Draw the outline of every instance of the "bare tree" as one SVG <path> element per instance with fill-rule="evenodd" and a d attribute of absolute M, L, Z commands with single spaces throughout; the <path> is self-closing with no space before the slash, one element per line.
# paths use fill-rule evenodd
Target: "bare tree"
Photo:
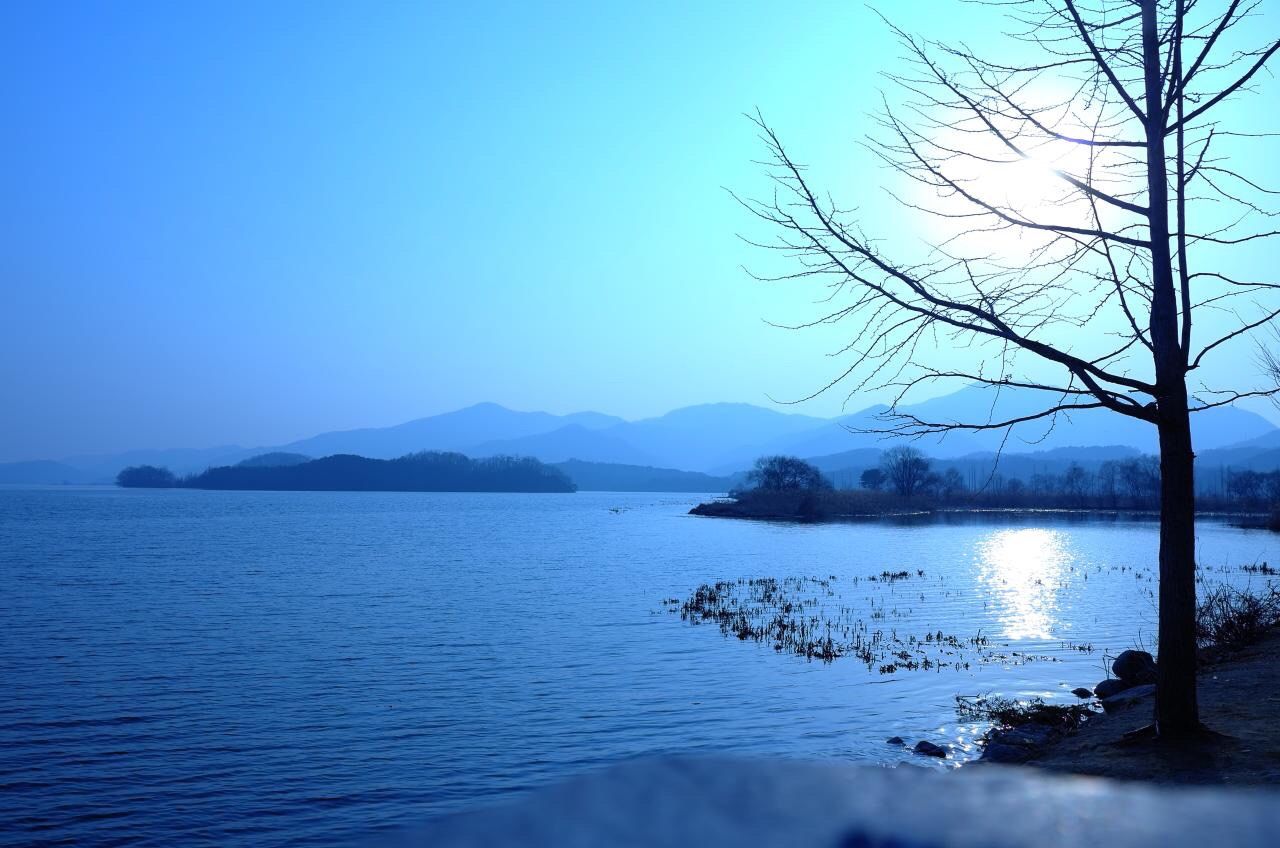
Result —
<path fill-rule="evenodd" d="M 882 457 L 882 466 L 885 476 L 894 487 L 898 494 L 907 497 L 912 497 L 923 488 L 930 471 L 930 462 L 920 451 L 908 446 L 898 446 L 885 452 Z"/>
<path fill-rule="evenodd" d="M 924 253 L 896 250 L 864 232 L 857 214 L 820 190 L 761 115 L 756 115 L 775 188 L 771 198 L 739 200 L 773 229 L 773 238 L 749 240 L 778 252 L 791 264 L 758 278 L 828 283 L 830 311 L 800 327 L 849 321 L 857 327 L 845 352 L 853 361 L 827 387 L 894 390 L 883 432 L 906 436 L 1003 429 L 1032 421 L 1053 422 L 1080 410 L 1102 409 L 1150 423 L 1159 433 L 1161 483 L 1159 667 L 1155 730 L 1171 739 L 1200 729 L 1196 684 L 1193 446 L 1189 415 L 1276 389 L 1193 385 L 1190 377 L 1208 358 L 1280 314 L 1268 298 L 1280 286 L 1238 271 L 1250 248 L 1276 235 L 1265 203 L 1277 193 L 1234 167 L 1230 158 L 1266 134 L 1224 124 L 1239 97 L 1253 91 L 1280 44 L 1261 22 L 1261 0 L 1171 0 L 991 0 L 1009 15 L 1012 31 L 997 58 L 984 58 L 966 46 L 928 41 L 889 24 L 906 51 L 905 68 L 887 75 L 900 95 L 887 95 L 867 147 L 906 184 L 894 197 L 926 222 L 916 234 L 930 242 Z M 921 384 L 949 380 L 989 387 L 996 398 L 1006 388 L 1046 399 L 1035 411 L 968 421 L 925 421 L 901 409 L 904 396 Z M 1046 186 L 1028 198 L 1025 185 Z"/>
<path fill-rule="evenodd" d="M 753 469 L 747 475 L 747 479 L 759 489 L 770 491 L 824 490 L 831 489 L 832 485 L 818 468 L 796 457 L 777 455 L 757 458 Z"/>
<path fill-rule="evenodd" d="M 873 491 L 880 491 L 883 487 L 886 481 L 886 477 L 883 471 L 879 468 L 870 468 L 864 470 L 860 476 L 860 485 L 864 488 Z"/>
<path fill-rule="evenodd" d="M 956 468 L 950 468 L 941 476 L 940 489 L 940 494 L 947 498 L 953 498 L 965 492 L 966 488 L 963 478 Z"/>
<path fill-rule="evenodd" d="M 1063 491 L 1075 504 L 1084 504 L 1092 482 L 1092 475 L 1077 463 L 1072 462 L 1067 469 L 1063 477 Z"/>
<path fill-rule="evenodd" d="M 1280 352 L 1280 329 L 1273 324 L 1270 330 L 1270 342 L 1259 341 L 1257 345 L 1258 351 L 1257 364 L 1269 380 L 1280 386 Z M 1273 405 L 1280 407 L 1280 399 L 1273 395 L 1272 400 Z"/>
<path fill-rule="evenodd" d="M 1161 467 L 1154 457 L 1145 456 L 1121 462 L 1118 467 L 1120 480 L 1126 488 L 1132 501 L 1132 505 L 1137 508 L 1147 508 L 1157 500 L 1162 491 L 1161 478 Z"/>

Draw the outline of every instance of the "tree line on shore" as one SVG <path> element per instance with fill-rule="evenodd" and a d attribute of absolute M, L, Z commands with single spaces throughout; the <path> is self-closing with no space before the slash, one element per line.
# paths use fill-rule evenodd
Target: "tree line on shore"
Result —
<path fill-rule="evenodd" d="M 164 467 L 136 466 L 122 470 L 117 477 L 117 485 L 130 488 L 182 488 L 228 490 L 334 491 L 574 492 L 576 487 L 563 472 L 530 458 L 502 456 L 475 460 L 458 453 L 427 451 L 388 460 L 373 459 L 351 455 L 338 455 L 285 465 L 269 466 L 246 464 L 211 468 L 197 474 L 179 477 Z"/>
<path fill-rule="evenodd" d="M 1008 507 L 1154 510 L 1160 507 L 1161 476 L 1159 460 L 1151 455 L 1102 462 L 1093 470 L 1073 461 L 1061 473 L 1038 472 L 1025 479 L 1004 476 L 996 472 L 968 482 L 956 468 L 937 470 L 932 459 L 911 446 L 898 446 L 883 453 L 880 465 L 862 470 L 857 485 L 867 503 L 895 501 L 982 507 Z M 747 478 L 750 487 L 732 493 L 738 500 L 784 492 L 837 493 L 830 479 L 812 464 L 791 456 L 771 456 L 759 458 Z M 1227 470 L 1220 493 L 1200 496 L 1198 506 L 1203 510 L 1273 512 L 1280 504 L 1280 471 Z"/>

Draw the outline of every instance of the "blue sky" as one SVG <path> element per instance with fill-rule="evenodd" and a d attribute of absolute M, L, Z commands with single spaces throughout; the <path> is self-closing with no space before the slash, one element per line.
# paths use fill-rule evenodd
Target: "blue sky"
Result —
<path fill-rule="evenodd" d="M 6 3 L 0 28 L 0 90 L 6 111 L 0 193 L 2 304 L 0 311 L 0 460 L 155 446 L 278 443 L 327 429 L 390 424 L 484 400 L 560 412 L 589 408 L 635 418 L 702 401 L 790 398 L 806 394 L 833 373 L 839 330 L 797 334 L 765 325 L 811 315 L 813 294 L 755 284 L 738 267 L 752 258 L 735 236 L 745 218 L 722 188 L 760 189 L 759 146 L 742 112 L 758 107 L 837 184 L 851 189 L 885 228 L 903 223 L 875 186 L 881 174 L 854 143 L 876 103 L 877 72 L 899 53 L 866 7 L 849 3 L 489 3 Z M 948 2 L 911 3 L 912 17 L 937 35 L 985 37 L 972 6 Z M 834 393 L 797 409 L 814 414 L 836 414 L 844 397 Z"/>

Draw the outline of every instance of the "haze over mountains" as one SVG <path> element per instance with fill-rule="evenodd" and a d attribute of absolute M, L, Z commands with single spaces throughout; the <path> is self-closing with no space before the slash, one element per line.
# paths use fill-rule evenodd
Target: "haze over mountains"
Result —
<path fill-rule="evenodd" d="M 883 429 L 880 405 L 837 419 L 824 419 L 736 403 L 718 403 L 682 408 L 655 418 L 631 421 L 591 411 L 566 415 L 514 411 L 492 403 L 483 404 L 390 427 L 328 432 L 283 445 L 248 448 L 231 445 L 207 449 L 139 450 L 115 455 L 67 457 L 63 460 L 0 464 L 0 483 L 107 482 L 125 465 L 160 464 L 180 474 L 199 472 L 210 466 L 233 464 L 265 452 L 278 451 L 315 457 L 346 453 L 387 460 L 420 450 L 452 450 L 474 457 L 505 455 L 531 456 L 548 463 L 577 462 L 584 474 L 588 463 L 624 465 L 635 468 L 668 469 L 714 475 L 718 479 L 746 470 L 761 455 L 784 453 L 814 459 L 827 471 L 874 466 L 879 452 L 900 442 L 866 430 Z M 1002 448 L 1009 464 L 1016 453 L 1054 463 L 1157 451 L 1154 427 L 1102 410 L 1083 410 L 1059 417 L 1055 425 L 1037 421 L 1017 426 L 1006 441 L 1003 431 L 961 432 L 918 439 L 912 444 L 937 459 L 975 461 Z M 1193 415 L 1197 451 L 1202 461 L 1244 467 L 1280 468 L 1280 429 L 1255 413 L 1229 406 Z M 938 422 L 998 420 L 1035 411 L 1044 397 L 1006 391 L 997 398 L 992 392 L 974 387 L 903 408 L 922 419 Z M 668 477 L 656 479 L 699 481 L 700 477 Z"/>

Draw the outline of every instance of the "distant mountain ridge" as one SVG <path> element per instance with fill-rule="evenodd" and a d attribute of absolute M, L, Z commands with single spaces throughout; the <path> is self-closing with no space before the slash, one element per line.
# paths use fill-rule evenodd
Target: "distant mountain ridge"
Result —
<path fill-rule="evenodd" d="M 48 460 L 35 460 L 0 464 L 0 484 L 17 484 L 58 485 L 83 482 L 84 472 L 64 463 Z"/>
<path fill-rule="evenodd" d="M 1006 439 L 1004 429 L 976 432 L 960 430 L 918 438 L 911 443 L 927 454 L 940 458 L 954 458 L 981 452 L 1012 454 L 1104 446 L 1126 446 L 1144 453 L 1158 453 L 1158 440 L 1155 426 L 1099 408 L 1060 414 L 1056 420 L 1031 421 L 1014 426 Z M 997 400 L 989 390 L 967 388 L 953 394 L 902 407 L 903 411 L 931 423 L 979 423 L 1008 420 L 1036 412 L 1043 408 L 1043 398 L 1028 393 L 1002 392 Z M 898 442 L 874 431 L 886 429 L 889 425 L 878 417 L 886 411 L 884 406 L 875 406 L 834 421 L 817 430 L 767 444 L 763 452 L 815 457 L 861 448 L 885 449 Z M 1197 452 L 1223 448 L 1247 441 L 1275 439 L 1274 447 L 1280 447 L 1280 429 L 1261 416 L 1243 409 L 1225 406 L 1191 416 Z"/>
<path fill-rule="evenodd" d="M 494 403 L 481 403 L 459 410 L 383 428 L 366 428 L 325 433 L 277 447 L 276 451 L 316 456 L 349 453 L 374 458 L 388 459 L 423 450 L 465 450 L 489 442 L 535 437 L 566 427 L 577 427 L 586 433 L 624 423 L 622 419 L 593 412 L 586 412 L 560 416 L 542 412 L 522 412 L 511 410 Z"/>
<path fill-rule="evenodd" d="M 512 455 L 533 456 L 545 462 L 557 463 L 574 460 L 632 465 L 653 466 L 660 464 L 658 459 L 616 435 L 610 429 L 594 430 L 573 424 L 552 431 L 528 436 L 484 442 L 464 452 L 477 456 Z"/>
<path fill-rule="evenodd" d="M 742 483 L 742 474 L 735 477 L 716 477 L 698 472 L 639 466 L 571 460 L 554 465 L 575 483 L 580 491 L 694 492 L 702 494 L 714 494 L 727 492 L 733 487 Z"/>
<path fill-rule="evenodd" d="M 297 465 L 312 461 L 312 457 L 301 454 L 282 452 L 272 452 L 251 457 L 236 463 L 234 467 L 247 468 L 273 468 Z"/>
<path fill-rule="evenodd" d="M 503 455 L 527 456 L 549 463 L 581 462 L 704 473 L 716 479 L 743 472 L 761 455 L 788 454 L 817 459 L 820 466 L 835 471 L 836 456 L 852 452 L 843 468 L 872 463 L 879 452 L 902 441 L 882 436 L 884 406 L 873 406 L 837 419 L 824 419 L 739 403 L 713 403 L 681 408 L 657 417 L 631 421 L 593 411 L 562 415 L 512 410 L 494 403 L 485 403 L 388 427 L 326 432 L 286 444 L 248 449 L 237 445 L 191 450 L 132 451 L 109 456 L 71 457 L 57 465 L 25 463 L 0 464 L 0 482 L 27 483 L 70 482 L 109 482 L 123 466 L 146 464 L 165 466 L 179 474 L 197 473 L 211 466 L 232 465 L 262 454 L 279 453 L 321 457 L 347 453 L 382 460 L 424 450 L 454 451 L 476 457 Z M 909 443 L 939 460 L 956 460 L 981 454 L 1086 455 L 1103 447 L 1147 453 L 1157 451 L 1155 427 L 1102 410 L 1086 410 L 1060 416 L 1056 423 L 1036 422 L 1016 426 L 1006 441 L 1002 431 L 954 432 L 942 437 L 925 437 Z M 1196 448 L 1203 466 L 1212 462 L 1249 468 L 1274 461 L 1280 468 L 1280 429 L 1255 413 L 1227 406 L 1193 415 Z M 1004 391 L 998 395 L 972 386 L 948 395 L 902 407 L 907 412 L 930 421 L 983 421 L 1024 414 L 1045 400 L 1037 393 Z"/>

